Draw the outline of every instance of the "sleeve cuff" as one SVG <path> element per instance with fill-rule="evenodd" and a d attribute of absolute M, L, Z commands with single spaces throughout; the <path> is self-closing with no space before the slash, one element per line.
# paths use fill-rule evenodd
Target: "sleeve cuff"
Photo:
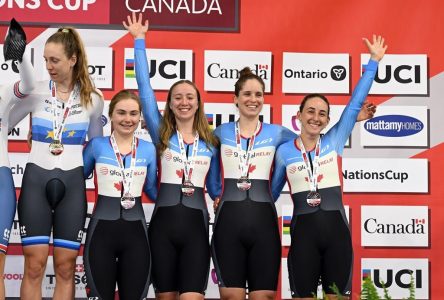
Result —
<path fill-rule="evenodd" d="M 367 72 L 367 70 L 372 71 L 376 71 L 378 67 L 378 62 L 374 60 L 370 59 L 367 65 L 364 65 L 364 68 Z"/>
<path fill-rule="evenodd" d="M 137 49 L 145 49 L 145 39 L 140 38 L 136 38 L 138 39 L 135 39 L 134 48 Z"/>

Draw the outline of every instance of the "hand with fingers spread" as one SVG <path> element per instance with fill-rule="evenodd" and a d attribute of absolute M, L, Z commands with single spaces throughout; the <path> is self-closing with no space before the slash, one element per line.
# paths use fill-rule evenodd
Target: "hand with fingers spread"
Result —
<path fill-rule="evenodd" d="M 368 101 L 365 101 L 357 117 L 357 122 L 373 118 L 376 111 L 376 105 Z"/>
<path fill-rule="evenodd" d="M 378 62 L 382 59 L 385 54 L 386 50 L 388 46 L 386 44 L 384 47 L 384 37 L 380 36 L 373 35 L 373 40 L 372 44 L 368 39 L 364 38 L 363 39 L 371 55 L 371 59 L 372 59 Z"/>
<path fill-rule="evenodd" d="M 135 11 L 134 13 L 133 11 L 132 15 L 128 15 L 127 18 L 128 23 L 127 24 L 124 20 L 122 23 L 124 27 L 135 39 L 140 38 L 145 38 L 145 36 L 148 30 L 149 26 L 149 21 L 145 19 L 145 22 L 141 22 L 143 21 L 143 16 L 141 12 L 137 18 Z"/>

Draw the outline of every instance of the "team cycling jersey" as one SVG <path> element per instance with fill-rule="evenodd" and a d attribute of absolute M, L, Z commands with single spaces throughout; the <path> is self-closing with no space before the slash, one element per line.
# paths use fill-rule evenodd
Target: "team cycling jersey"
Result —
<path fill-rule="evenodd" d="M 121 170 L 115 156 L 109 137 L 98 137 L 93 139 L 88 143 L 83 152 L 84 166 L 84 174 L 86 179 L 91 173 L 95 169 L 96 176 L 96 186 L 98 197 L 93 214 L 93 218 L 109 220 L 115 220 L 121 218 L 128 220 L 136 220 L 144 217 L 141 202 L 142 192 L 145 192 L 154 201 L 157 197 L 157 183 L 156 152 L 153 144 L 137 138 L 135 170 L 133 172 L 132 182 L 130 194 L 136 198 L 136 206 L 131 209 L 126 210 L 121 207 L 120 200 L 123 195 L 122 180 Z M 131 162 L 131 152 L 123 157 L 123 161 L 125 165 L 125 175 L 129 176 L 129 170 Z"/>
<path fill-rule="evenodd" d="M 307 202 L 307 196 L 310 189 L 310 182 L 302 153 L 295 140 L 290 141 L 284 144 L 277 150 L 272 183 L 273 194 L 276 200 L 287 178 L 293 203 L 293 215 L 291 225 L 291 245 L 288 256 L 288 265 L 291 291 L 293 297 L 309 297 L 316 292 L 319 276 L 321 278 L 324 291 L 329 294 L 335 294 L 331 287 L 334 283 L 342 295 L 349 295 L 351 287 L 353 252 L 350 233 L 342 201 L 341 178 L 342 174 L 339 165 L 338 156 L 342 155 L 343 148 L 356 122 L 357 117 L 373 81 L 378 65 L 376 61 L 371 60 L 365 67 L 365 72 L 354 90 L 350 101 L 344 110 L 339 121 L 324 135 L 320 136 L 320 152 L 318 160 L 317 191 L 321 196 L 320 206 L 310 206 Z M 307 149 L 310 162 L 314 163 L 315 150 Z"/>
<path fill-rule="evenodd" d="M 54 140 L 52 106 L 51 93 L 52 81 L 45 80 L 37 83 L 33 92 L 28 96 L 27 101 L 22 101 L 15 105 L 10 114 L 10 127 L 15 125 L 29 113 L 32 113 L 32 147 L 28 161 L 42 168 L 50 170 L 57 168 L 64 170 L 70 170 L 83 165 L 82 152 L 87 133 L 89 139 L 103 134 L 103 129 L 101 120 L 103 108 L 103 101 L 99 94 L 91 93 L 92 103 L 87 107 L 82 107 L 80 101 L 80 97 L 76 97 L 70 109 L 62 135 L 61 141 L 64 147 L 64 151 L 58 156 L 53 155 L 49 150 L 49 146 Z M 61 113 L 66 104 L 57 100 L 57 112 Z"/>

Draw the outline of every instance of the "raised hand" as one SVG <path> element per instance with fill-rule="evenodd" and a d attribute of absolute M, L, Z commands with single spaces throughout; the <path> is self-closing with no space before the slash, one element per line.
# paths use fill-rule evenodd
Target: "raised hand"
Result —
<path fill-rule="evenodd" d="M 360 111 L 357 117 L 357 122 L 373 118 L 374 115 L 376 111 L 376 106 L 372 103 L 368 101 L 365 101 L 362 106 Z"/>
<path fill-rule="evenodd" d="M 138 38 L 144 38 L 148 30 L 149 26 L 149 21 L 147 20 L 143 23 L 142 24 L 143 16 L 141 12 L 138 17 L 137 17 L 135 12 L 132 12 L 132 15 L 128 15 L 127 18 L 128 23 L 127 24 L 124 20 L 122 23 L 124 27 L 135 39 Z"/>
<path fill-rule="evenodd" d="M 384 47 L 384 38 L 380 36 L 373 35 L 373 40 L 372 44 L 368 39 L 364 38 L 363 39 L 370 53 L 372 59 L 378 62 L 382 59 L 385 54 L 386 50 L 388 46 L 386 44 Z"/>

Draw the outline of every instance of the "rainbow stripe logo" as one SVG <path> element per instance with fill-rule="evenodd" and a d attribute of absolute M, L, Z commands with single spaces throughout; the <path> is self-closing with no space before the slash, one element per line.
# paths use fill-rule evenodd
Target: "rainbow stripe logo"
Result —
<path fill-rule="evenodd" d="M 283 215 L 282 218 L 282 227 L 283 225 L 282 233 L 283 235 L 287 235 L 290 236 L 290 228 L 291 224 L 292 216 L 287 215 Z"/>
<path fill-rule="evenodd" d="M 135 62 L 134 58 L 129 58 L 125 59 L 125 78 L 134 78 L 136 77 L 135 72 L 135 67 L 134 69 Z"/>

